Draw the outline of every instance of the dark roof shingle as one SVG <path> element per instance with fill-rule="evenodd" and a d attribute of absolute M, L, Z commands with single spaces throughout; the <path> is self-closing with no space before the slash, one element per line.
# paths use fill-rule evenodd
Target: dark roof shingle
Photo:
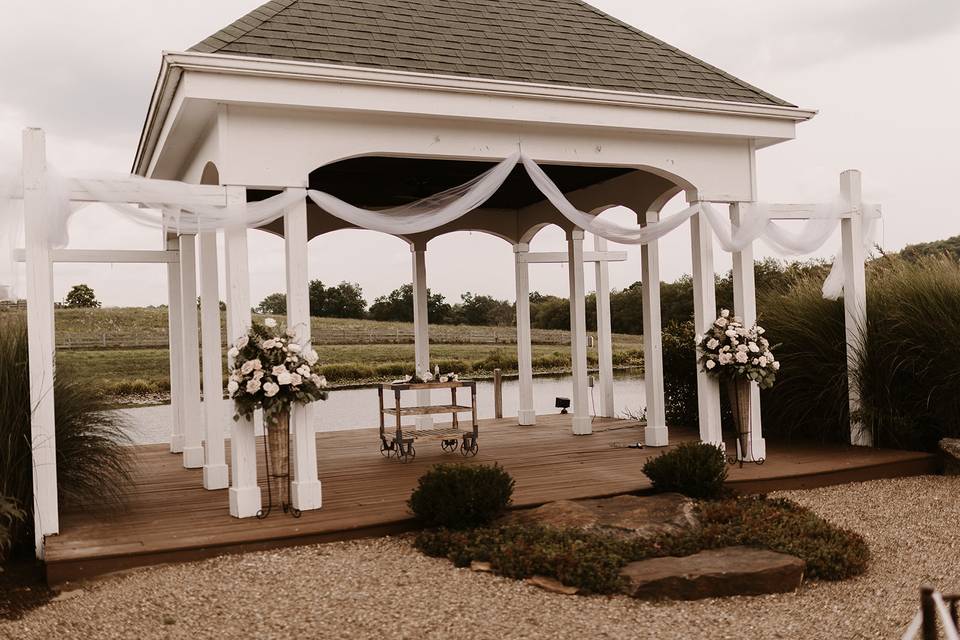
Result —
<path fill-rule="evenodd" d="M 794 106 L 673 47 L 578 0 L 272 0 L 191 48 L 195 52 L 242 55 L 547 84 L 554 84 L 761 104 Z"/>

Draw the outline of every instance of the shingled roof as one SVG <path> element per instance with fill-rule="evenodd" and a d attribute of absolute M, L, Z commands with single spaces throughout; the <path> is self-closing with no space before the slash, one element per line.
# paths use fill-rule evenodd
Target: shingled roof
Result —
<path fill-rule="evenodd" d="M 574 86 L 762 104 L 793 106 L 596 9 L 580 0 L 272 0 L 193 47 L 191 51 L 272 58 L 545 84 Z"/>

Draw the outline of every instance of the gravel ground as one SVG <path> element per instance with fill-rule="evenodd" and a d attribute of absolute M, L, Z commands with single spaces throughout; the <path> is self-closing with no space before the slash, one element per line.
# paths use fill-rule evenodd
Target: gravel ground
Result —
<path fill-rule="evenodd" d="M 35 610 L 19 621 L 0 623 L 0 637 L 24 640 L 36 638 L 320 638 L 689 638 L 897 638 L 918 607 L 918 587 L 926 581 L 945 591 L 960 591 L 960 477 L 926 477 L 881 481 L 781 494 L 809 507 L 838 524 L 864 534 L 875 558 L 867 575 L 843 583 L 809 583 L 794 594 L 674 603 L 645 603 L 622 597 L 581 597 L 550 594 L 520 582 L 452 567 L 448 562 L 422 557 L 403 539 L 385 539 L 304 547 L 146 569 L 86 585 L 81 593 Z"/>

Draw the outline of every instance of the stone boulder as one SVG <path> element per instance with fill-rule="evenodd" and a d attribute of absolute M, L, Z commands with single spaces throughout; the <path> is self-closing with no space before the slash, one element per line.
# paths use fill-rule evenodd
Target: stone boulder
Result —
<path fill-rule="evenodd" d="M 744 547 L 729 547 L 705 551 L 686 557 L 666 557 L 649 559 L 628 564 L 621 572 L 628 582 L 625 592 L 632 597 L 646 599 L 669 599 L 690 600 L 706 598 L 791 592 L 800 587 L 806 566 L 804 561 L 796 557 L 766 550 Z"/>
<path fill-rule="evenodd" d="M 638 496 L 626 495 L 609 498 L 573 501 L 563 500 L 550 503 L 534 509 L 511 512 L 501 521 L 505 524 L 538 524 L 560 529 L 574 529 L 611 535 L 623 538 L 648 538 L 667 533 L 679 533 L 698 527 L 693 501 L 681 494 L 668 493 L 650 496 Z"/>
<path fill-rule="evenodd" d="M 946 475 L 960 475 L 960 439 L 950 438 L 944 438 L 938 443 L 944 459 L 944 471 Z"/>

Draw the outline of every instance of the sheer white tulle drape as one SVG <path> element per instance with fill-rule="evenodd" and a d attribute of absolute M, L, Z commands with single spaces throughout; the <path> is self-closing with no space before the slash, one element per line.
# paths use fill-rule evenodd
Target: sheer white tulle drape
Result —
<path fill-rule="evenodd" d="M 94 176 L 75 178 L 71 183 L 49 170 L 46 176 L 44 221 L 47 236 L 54 249 L 67 246 L 67 232 L 70 215 L 85 204 L 70 203 L 70 188 L 84 190 L 90 199 L 111 206 L 136 224 L 183 234 L 191 234 L 233 228 L 259 228 L 281 217 L 286 209 L 307 197 L 324 211 L 355 226 L 399 236 L 408 236 L 442 227 L 480 207 L 498 191 L 520 162 L 534 185 L 557 210 L 574 225 L 618 244 L 645 244 L 660 239 L 697 214 L 704 216 L 725 252 L 740 251 L 758 239 L 784 255 L 806 255 L 822 247 L 838 228 L 844 203 L 818 204 L 818 210 L 796 230 L 773 220 L 769 204 L 747 203 L 747 222 L 733 230 L 729 220 L 710 202 L 698 202 L 657 222 L 644 225 L 623 225 L 580 211 L 532 158 L 517 152 L 469 182 L 407 205 L 383 210 L 363 210 L 322 191 L 291 188 L 262 201 L 233 206 L 203 204 L 194 185 L 128 176 Z M 17 180 L 0 178 L 0 297 L 13 295 L 13 250 L 22 229 L 22 209 L 11 195 L 17 191 Z M 842 291 L 842 273 L 837 262 L 823 289 L 826 297 L 837 298 Z M 873 230 L 880 211 L 866 204 L 863 242 L 868 249 L 872 244 Z"/>

